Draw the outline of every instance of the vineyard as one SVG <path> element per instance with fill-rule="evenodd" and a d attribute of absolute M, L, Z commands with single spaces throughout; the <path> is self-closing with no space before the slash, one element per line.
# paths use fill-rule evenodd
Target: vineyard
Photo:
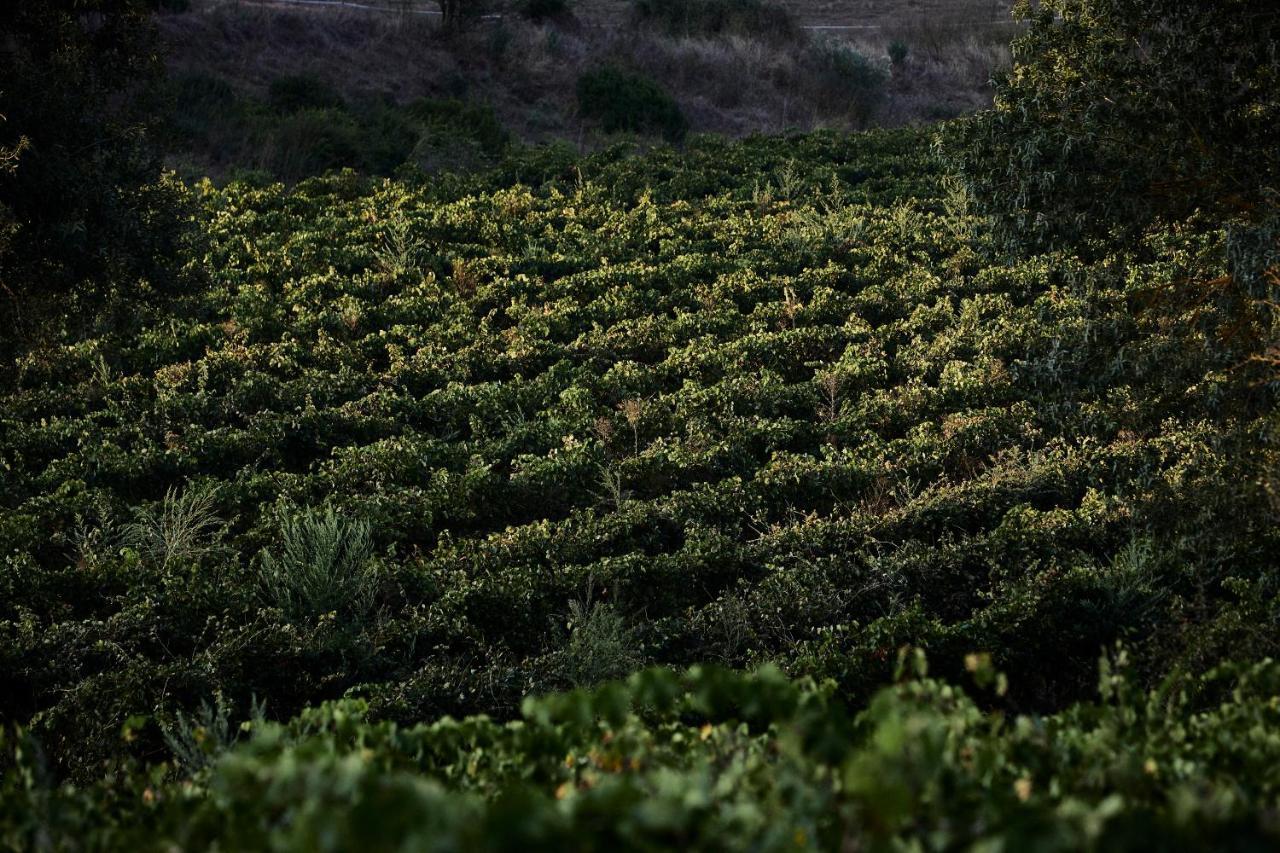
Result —
<path fill-rule="evenodd" d="M 298 183 L 183 187 L 199 226 L 184 250 L 195 287 L 173 305 L 142 307 L 120 328 L 27 353 L 0 405 L 0 718 L 30 722 L 7 739 L 0 837 L 11 847 L 61 845 L 91 830 L 89 847 L 356 849 L 474 849 L 522 844 L 859 849 L 915 839 L 934 848 L 975 842 L 1075 846 L 1161 837 L 1276 839 L 1278 671 L 1268 663 L 1214 666 L 1275 653 L 1275 518 L 1262 463 L 1273 422 L 1269 385 L 1246 356 L 1231 296 L 1180 299 L 1182 282 L 1218 278 L 1234 263 L 1225 231 L 1206 223 L 1154 231 L 1122 253 L 1044 253 L 995 262 L 988 226 L 935 159 L 932 130 L 691 141 L 637 155 L 620 146 L 577 161 L 557 148 L 524 153 L 483 174 L 391 180 L 340 172 Z"/>

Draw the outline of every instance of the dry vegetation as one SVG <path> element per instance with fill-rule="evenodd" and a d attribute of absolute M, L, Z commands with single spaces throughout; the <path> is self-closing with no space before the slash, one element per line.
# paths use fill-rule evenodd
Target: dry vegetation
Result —
<path fill-rule="evenodd" d="M 635 24 L 629 0 L 583 0 L 550 22 L 531 22 L 509 11 L 452 36 L 441 33 L 433 4 L 416 6 L 383 1 L 388 13 L 338 6 L 310 7 L 196 0 L 191 12 L 161 16 L 173 70 L 221 77 L 249 93 L 262 93 L 273 79 L 288 74 L 312 74 L 350 98 L 385 96 L 402 103 L 421 97 L 455 98 L 488 103 L 514 135 L 529 142 L 563 138 L 590 148 L 596 138 L 577 113 L 575 82 L 584 71 L 611 63 L 651 77 L 675 97 L 693 130 L 733 135 L 824 127 L 850 128 L 925 122 L 978 109 L 990 100 L 990 73 L 1008 60 L 1009 27 L 989 23 L 1008 14 L 1006 2 L 985 0 L 871 0 L 855 3 L 789 0 L 786 5 L 801 28 L 792 34 L 675 35 Z M 847 83 L 824 63 L 831 44 L 858 52 L 879 76 L 870 109 L 851 108 Z M 906 47 L 906 59 L 889 59 L 893 43 Z"/>

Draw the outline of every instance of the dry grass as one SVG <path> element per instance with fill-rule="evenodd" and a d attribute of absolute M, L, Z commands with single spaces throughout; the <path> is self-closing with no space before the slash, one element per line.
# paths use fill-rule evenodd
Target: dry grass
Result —
<path fill-rule="evenodd" d="M 830 85 L 816 79 L 811 60 L 816 39 L 840 38 L 888 72 L 887 45 L 896 40 L 908 45 L 908 60 L 893 67 L 876 125 L 925 122 L 978 109 L 990 102 L 989 80 L 994 68 L 1008 61 L 1009 28 L 989 25 L 993 8 L 1007 15 L 1008 0 L 857 0 L 785 0 L 801 22 L 845 20 L 877 29 L 812 32 L 784 42 L 740 35 L 677 38 L 633 25 L 629 0 L 578 0 L 574 17 L 551 24 L 530 22 L 513 15 L 482 22 L 464 34 L 448 37 L 438 31 L 438 18 L 420 14 L 389 14 L 337 7 L 268 6 L 246 0 L 198 0 L 192 13 L 161 16 L 174 70 L 215 74 L 259 95 L 278 75 L 313 74 L 348 97 L 387 96 L 403 103 L 421 97 L 461 97 L 490 103 L 503 123 L 526 142 L 561 138 L 592 146 L 592 132 L 576 117 L 575 82 L 582 71 L 608 62 L 634 68 L 654 78 L 677 98 L 694 131 L 734 135 L 829 126 L 852 129 L 866 122 L 831 99 Z"/>

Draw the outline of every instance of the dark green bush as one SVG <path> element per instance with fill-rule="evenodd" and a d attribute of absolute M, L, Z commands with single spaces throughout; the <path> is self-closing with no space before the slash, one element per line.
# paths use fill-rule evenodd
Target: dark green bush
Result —
<path fill-rule="evenodd" d="M 391 103 L 378 103 L 364 108 L 354 115 L 360 127 L 361 139 L 360 145 L 361 155 L 359 163 L 347 164 L 373 174 L 390 175 L 410 160 L 424 132 L 422 127 L 407 108 Z"/>
<path fill-rule="evenodd" d="M 409 104 L 405 109 L 407 115 L 425 127 L 427 134 L 435 137 L 448 136 L 462 137 L 474 141 L 486 157 L 496 158 L 506 150 L 511 141 L 511 134 L 501 123 L 490 105 L 454 99 L 422 99 Z"/>
<path fill-rule="evenodd" d="M 65 331 L 84 333 L 93 323 L 121 327 L 137 316 L 136 305 L 155 304 L 158 296 L 181 283 L 169 261 L 176 256 L 185 218 L 177 186 L 161 181 L 160 149 L 154 133 L 160 123 L 156 95 L 162 68 L 151 11 L 143 0 L 49 0 L 0 4 L 0 200 L 0 364 L 1 384 L 14 356 L 39 340 L 56 338 Z"/>
<path fill-rule="evenodd" d="M 891 63 L 895 66 L 900 65 L 906 61 L 910 51 L 909 47 L 904 41 L 898 40 L 894 40 L 887 46 L 887 54 Z"/>
<path fill-rule="evenodd" d="M 885 98 L 888 76 L 885 71 L 853 47 L 834 40 L 822 40 L 811 46 L 805 56 L 805 64 L 824 100 L 840 112 L 850 115 L 857 123 L 866 124 L 872 119 Z"/>
<path fill-rule="evenodd" d="M 214 136 L 222 136 L 222 131 L 228 131 L 230 136 L 243 134 L 246 110 L 246 102 L 226 80 L 204 73 L 190 72 L 171 76 L 166 83 L 174 108 L 169 116 L 169 124 L 177 137 L 176 144 L 188 146 Z"/>
<path fill-rule="evenodd" d="M 682 140 L 688 131 L 688 123 L 676 102 L 651 79 L 613 67 L 606 67 L 584 73 L 578 80 L 577 93 L 579 108 L 584 117 L 598 122 L 606 132 L 627 132 L 655 134 L 672 141 Z"/>
<path fill-rule="evenodd" d="M 519 0 L 516 5 L 516 9 L 521 16 L 534 21 L 540 21 L 565 15 L 570 9 L 570 0 Z"/>
<path fill-rule="evenodd" d="M 344 99 L 327 83 L 311 75 L 287 75 L 272 80 L 268 90 L 267 102 L 271 108 L 284 114 L 290 114 L 305 110 L 339 110 L 345 107 Z"/>
<path fill-rule="evenodd" d="M 364 138 L 359 125 L 348 113 L 335 109 L 302 109 L 272 122 L 266 131 L 263 165 L 274 174 L 287 181 L 294 181 L 332 169 L 344 167 L 360 167 L 364 158 Z"/>

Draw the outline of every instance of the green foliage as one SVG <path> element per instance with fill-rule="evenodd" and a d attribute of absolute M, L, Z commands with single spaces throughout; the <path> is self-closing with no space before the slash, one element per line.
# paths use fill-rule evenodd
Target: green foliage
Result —
<path fill-rule="evenodd" d="M 176 563 L 198 560 L 216 549 L 225 527 L 215 512 L 216 485 L 190 486 L 186 490 L 169 489 L 158 506 L 141 508 L 137 512 L 137 520 L 123 528 L 124 541 L 136 549 L 143 558 L 166 570 Z"/>
<path fill-rule="evenodd" d="M 265 722 L 265 706 L 256 702 L 250 702 L 249 719 L 237 727 L 233 727 L 231 716 L 232 711 L 222 695 L 218 693 L 213 703 L 202 701 L 196 713 L 191 718 L 179 711 L 169 725 L 161 724 L 161 730 L 165 744 L 171 753 L 179 771 L 189 776 L 211 767 L 239 740 L 243 732 L 251 731 L 255 725 L 261 727 Z"/>
<path fill-rule="evenodd" d="M 1280 19 L 1271 0 L 1225 0 L 1208 4 L 1187 0 L 1049 0 L 1018 6 L 1030 29 L 1014 43 L 1014 67 L 997 81 L 995 108 L 957 126 L 950 154 L 1006 241 L 1040 247 L 1067 245 L 1092 238 L 1123 242 L 1152 222 L 1181 220 L 1196 209 L 1220 218 L 1255 218 L 1274 208 L 1280 183 L 1280 143 L 1274 130 L 1280 115 Z"/>
<path fill-rule="evenodd" d="M 624 620 L 611 605 L 596 601 L 585 603 L 578 600 L 571 601 L 568 621 L 569 641 L 560 654 L 560 671 L 571 686 L 591 686 L 606 680 L 624 677 L 640 668 L 642 661 L 636 651 L 636 638 L 626 625 Z"/>
<path fill-rule="evenodd" d="M 272 174 L 295 180 L 345 166 L 361 163 L 363 140 L 360 127 L 353 118 L 340 110 L 328 109 L 303 109 L 283 117 L 272 125 L 265 143 L 263 164 Z"/>
<path fill-rule="evenodd" d="M 909 55 L 910 50 L 908 44 L 901 40 L 895 40 L 890 42 L 887 48 L 887 54 L 892 65 L 896 67 L 904 63 Z"/>
<path fill-rule="evenodd" d="M 65 327 L 80 333 L 100 319 L 110 326 L 114 309 L 145 303 L 174 281 L 168 260 L 176 254 L 182 215 L 179 192 L 161 179 L 159 157 L 149 132 L 154 121 L 151 87 L 160 69 L 148 5 L 140 0 L 51 0 L 3 4 L 0 20 L 6 43 L 0 54 L 0 274 L 0 371 L 21 351 L 43 339 L 56 339 Z"/>
<path fill-rule="evenodd" d="M 261 590 L 267 603 L 280 609 L 291 619 L 311 618 L 335 611 L 352 616 L 362 616 L 372 607 L 377 580 L 373 564 L 374 553 L 371 527 L 367 522 L 343 517 L 331 509 L 320 512 L 308 509 L 285 517 L 280 528 L 278 550 L 264 550 L 258 557 Z"/>
<path fill-rule="evenodd" d="M 1221 668 L 1201 678 L 1167 682 L 1151 692 L 1134 688 L 1120 652 L 1101 667 L 1101 698 L 1046 717 L 991 715 L 958 687 L 916 675 L 881 691 L 858 714 L 851 714 L 827 684 L 788 681 L 769 668 L 746 676 L 703 666 L 681 674 L 655 668 L 597 689 L 526 700 L 522 720 L 505 724 L 481 717 L 402 727 L 369 721 L 367 704 L 351 699 L 311 708 L 285 725 L 254 721 L 238 744 L 225 724 L 203 739 L 224 745 L 200 750 L 177 778 L 144 766 L 86 788 L 48 785 L 32 742 L 20 732 L 6 745 L 7 768 L 0 778 L 0 839 L 15 850 L 88 838 L 100 849 L 316 849 L 325 841 L 343 849 L 422 847 L 437 849 L 576 848 L 762 850 L 827 849 L 1266 849 L 1278 840 L 1270 811 L 1280 790 L 1276 664 Z"/>
<path fill-rule="evenodd" d="M 312 75 L 286 75 L 274 79 L 268 87 L 267 102 L 270 107 L 284 114 L 291 114 L 306 110 L 342 110 L 345 105 L 341 96 L 331 87 Z"/>
<path fill-rule="evenodd" d="M 377 98 L 349 105 L 327 84 L 311 76 L 288 76 L 273 80 L 267 99 L 261 100 L 235 91 L 223 80 L 199 74 L 178 76 L 167 84 L 174 106 L 169 124 L 169 147 L 173 150 L 208 158 L 209 164 L 231 173 L 238 169 L 258 170 L 274 178 L 294 182 L 334 169 L 349 168 L 376 175 L 390 175 L 407 166 L 427 171 L 478 169 L 497 161 L 507 150 L 511 138 L 488 105 L 452 100 L 421 99 L 404 105 Z"/>
<path fill-rule="evenodd" d="M 772 39 L 786 39 L 795 37 L 799 32 L 799 27 L 790 12 L 785 7 L 770 0 L 633 0 L 632 7 L 636 20 L 659 26 L 672 35 L 687 36 L 738 34 L 761 36 Z"/>
<path fill-rule="evenodd" d="M 1004 708 L 1051 713 L 1091 694 L 1099 648 L 1126 638 L 1144 688 L 1181 662 L 1194 678 L 1223 659 L 1274 656 L 1277 531 L 1263 470 L 1275 404 L 1233 348 L 1206 334 L 1238 315 L 1226 296 L 1187 304 L 1178 323 L 1133 309 L 1153 291 L 1271 263 L 1264 233 L 1172 227 L 1097 263 L 1063 253 L 991 261 L 992 235 L 931 157 L 926 133 L 906 131 L 689 142 L 683 150 L 525 151 L 490 172 L 385 180 L 343 171 L 286 185 L 237 183 L 197 187 L 204 244 L 188 261 L 209 275 L 171 314 L 112 341 L 90 336 L 28 355 L 0 400 L 0 684 L 0 716 L 31 726 L 55 780 L 91 781 L 108 765 L 164 750 L 163 732 L 147 724 L 125 745 L 116 735 L 135 714 L 169 722 L 218 693 L 237 710 L 257 695 L 280 717 L 347 694 L 363 696 L 373 720 L 411 723 L 478 714 L 510 719 L 526 696 L 615 674 L 639 661 L 682 667 L 709 660 L 830 679 L 853 708 L 893 679 L 895 651 L 905 643 L 926 647 L 941 678 L 962 678 L 964 653 L 984 648 L 1009 681 Z M 165 490 L 180 483 L 216 486 L 220 536 L 194 539 L 199 554 L 169 559 L 122 535 L 125 523 L 165 516 Z M 589 578 L 603 591 L 565 626 Z M 306 525 L 283 507 L 326 507 Z"/>
<path fill-rule="evenodd" d="M 584 117 L 598 122 L 606 132 L 653 133 L 674 142 L 683 139 L 688 130 L 688 123 L 676 102 L 651 79 L 614 67 L 603 67 L 583 74 L 578 80 L 577 93 L 579 108 Z"/>

